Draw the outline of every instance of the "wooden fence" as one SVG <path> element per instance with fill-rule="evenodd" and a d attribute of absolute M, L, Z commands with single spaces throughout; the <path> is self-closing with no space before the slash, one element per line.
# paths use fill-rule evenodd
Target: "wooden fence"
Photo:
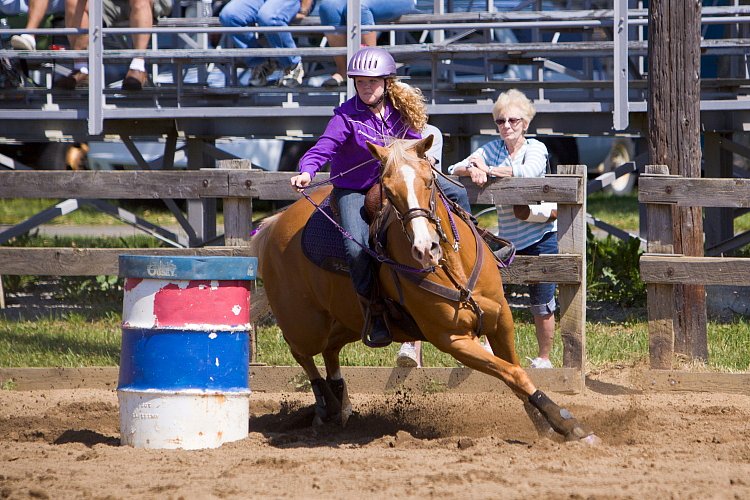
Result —
<path fill-rule="evenodd" d="M 293 200 L 301 196 L 289 188 L 290 173 L 218 168 L 195 171 L 22 171 L 1 173 L 0 198 L 151 199 L 187 199 L 222 198 L 224 205 L 224 231 L 226 247 L 140 249 L 44 248 L 0 247 L 0 275 L 75 275 L 80 276 L 113 275 L 118 274 L 118 255 L 125 254 L 197 255 L 247 255 L 247 245 L 251 228 L 252 200 Z M 563 366 L 574 369 L 579 374 L 572 390 L 582 385 L 585 362 L 586 266 L 585 252 L 586 240 L 586 170 L 585 166 L 560 166 L 557 174 L 535 179 L 510 178 L 498 179 L 481 189 L 467 184 L 471 204 L 494 204 L 499 202 L 517 204 L 549 201 L 558 203 L 558 234 L 560 254 L 534 257 L 518 256 L 512 266 L 502 272 L 505 283 L 554 282 L 559 285 L 560 325 L 564 348 Z M 315 180 L 323 179 L 325 174 L 320 174 Z"/>
<path fill-rule="evenodd" d="M 668 166 L 647 166 L 645 175 L 641 175 L 639 182 L 639 202 L 645 204 L 648 224 L 648 252 L 641 257 L 640 264 L 641 279 L 647 284 L 647 298 L 650 364 L 653 369 L 671 369 L 675 353 L 675 322 L 679 313 L 676 309 L 674 297 L 674 285 L 717 285 L 750 286 L 750 258 L 709 257 L 694 257 L 674 254 L 673 229 L 673 207 L 697 206 L 704 207 L 750 207 L 750 179 L 685 178 L 669 175 Z"/>

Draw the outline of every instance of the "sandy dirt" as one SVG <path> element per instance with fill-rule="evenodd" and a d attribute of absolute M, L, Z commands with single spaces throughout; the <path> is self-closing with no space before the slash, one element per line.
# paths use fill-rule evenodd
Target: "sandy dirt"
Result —
<path fill-rule="evenodd" d="M 0 391 L 0 498 L 396 498 L 419 497 L 462 498 L 750 498 L 750 397 L 723 393 L 643 393 L 629 381 L 637 379 L 626 369 L 590 375 L 589 389 L 578 395 L 549 394 L 596 430 L 603 443 L 596 447 L 575 443 L 559 443 L 537 437 L 518 400 L 503 394 L 423 394 L 351 395 L 355 411 L 345 431 L 333 426 L 311 429 L 310 393 L 271 394 L 252 393 L 249 438 L 209 450 L 148 450 L 119 446 L 119 412 L 116 391 L 100 390 Z"/>

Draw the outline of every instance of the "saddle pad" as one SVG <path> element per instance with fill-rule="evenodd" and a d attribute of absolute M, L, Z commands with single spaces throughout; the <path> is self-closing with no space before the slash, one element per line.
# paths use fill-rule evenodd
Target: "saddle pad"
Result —
<path fill-rule="evenodd" d="M 346 259 L 342 233 L 327 217 L 333 217 L 328 197 L 320 205 L 320 210 L 315 210 L 305 226 L 302 235 L 302 249 L 305 256 L 314 264 L 326 270 L 348 275 L 349 269 Z M 329 216 L 324 215 L 321 210 Z"/>

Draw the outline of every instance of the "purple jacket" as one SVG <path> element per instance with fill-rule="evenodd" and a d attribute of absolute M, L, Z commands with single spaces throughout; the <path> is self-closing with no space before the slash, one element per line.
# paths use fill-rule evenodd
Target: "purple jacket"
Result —
<path fill-rule="evenodd" d="M 397 138 L 414 139 L 422 138 L 419 133 L 409 128 L 399 113 L 386 98 L 383 113 L 385 124 L 379 115 L 371 112 L 358 96 L 354 96 L 334 110 L 334 115 L 329 122 L 324 133 L 312 148 L 307 151 L 300 161 L 299 166 L 300 172 L 307 172 L 313 177 L 326 163 L 330 162 L 332 178 L 357 166 L 362 166 L 332 180 L 332 184 L 336 187 L 359 190 L 367 189 L 378 180 L 380 164 L 371 154 L 365 143 L 368 142 L 385 146 L 384 138 L 389 136 Z"/>

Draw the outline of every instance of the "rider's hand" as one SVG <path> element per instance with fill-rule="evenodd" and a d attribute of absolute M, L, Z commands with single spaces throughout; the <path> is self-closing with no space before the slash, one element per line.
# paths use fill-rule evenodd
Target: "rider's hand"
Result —
<path fill-rule="evenodd" d="M 312 179 L 309 173 L 304 172 L 290 178 L 290 182 L 292 187 L 298 191 L 302 191 L 306 187 L 310 185 Z"/>

